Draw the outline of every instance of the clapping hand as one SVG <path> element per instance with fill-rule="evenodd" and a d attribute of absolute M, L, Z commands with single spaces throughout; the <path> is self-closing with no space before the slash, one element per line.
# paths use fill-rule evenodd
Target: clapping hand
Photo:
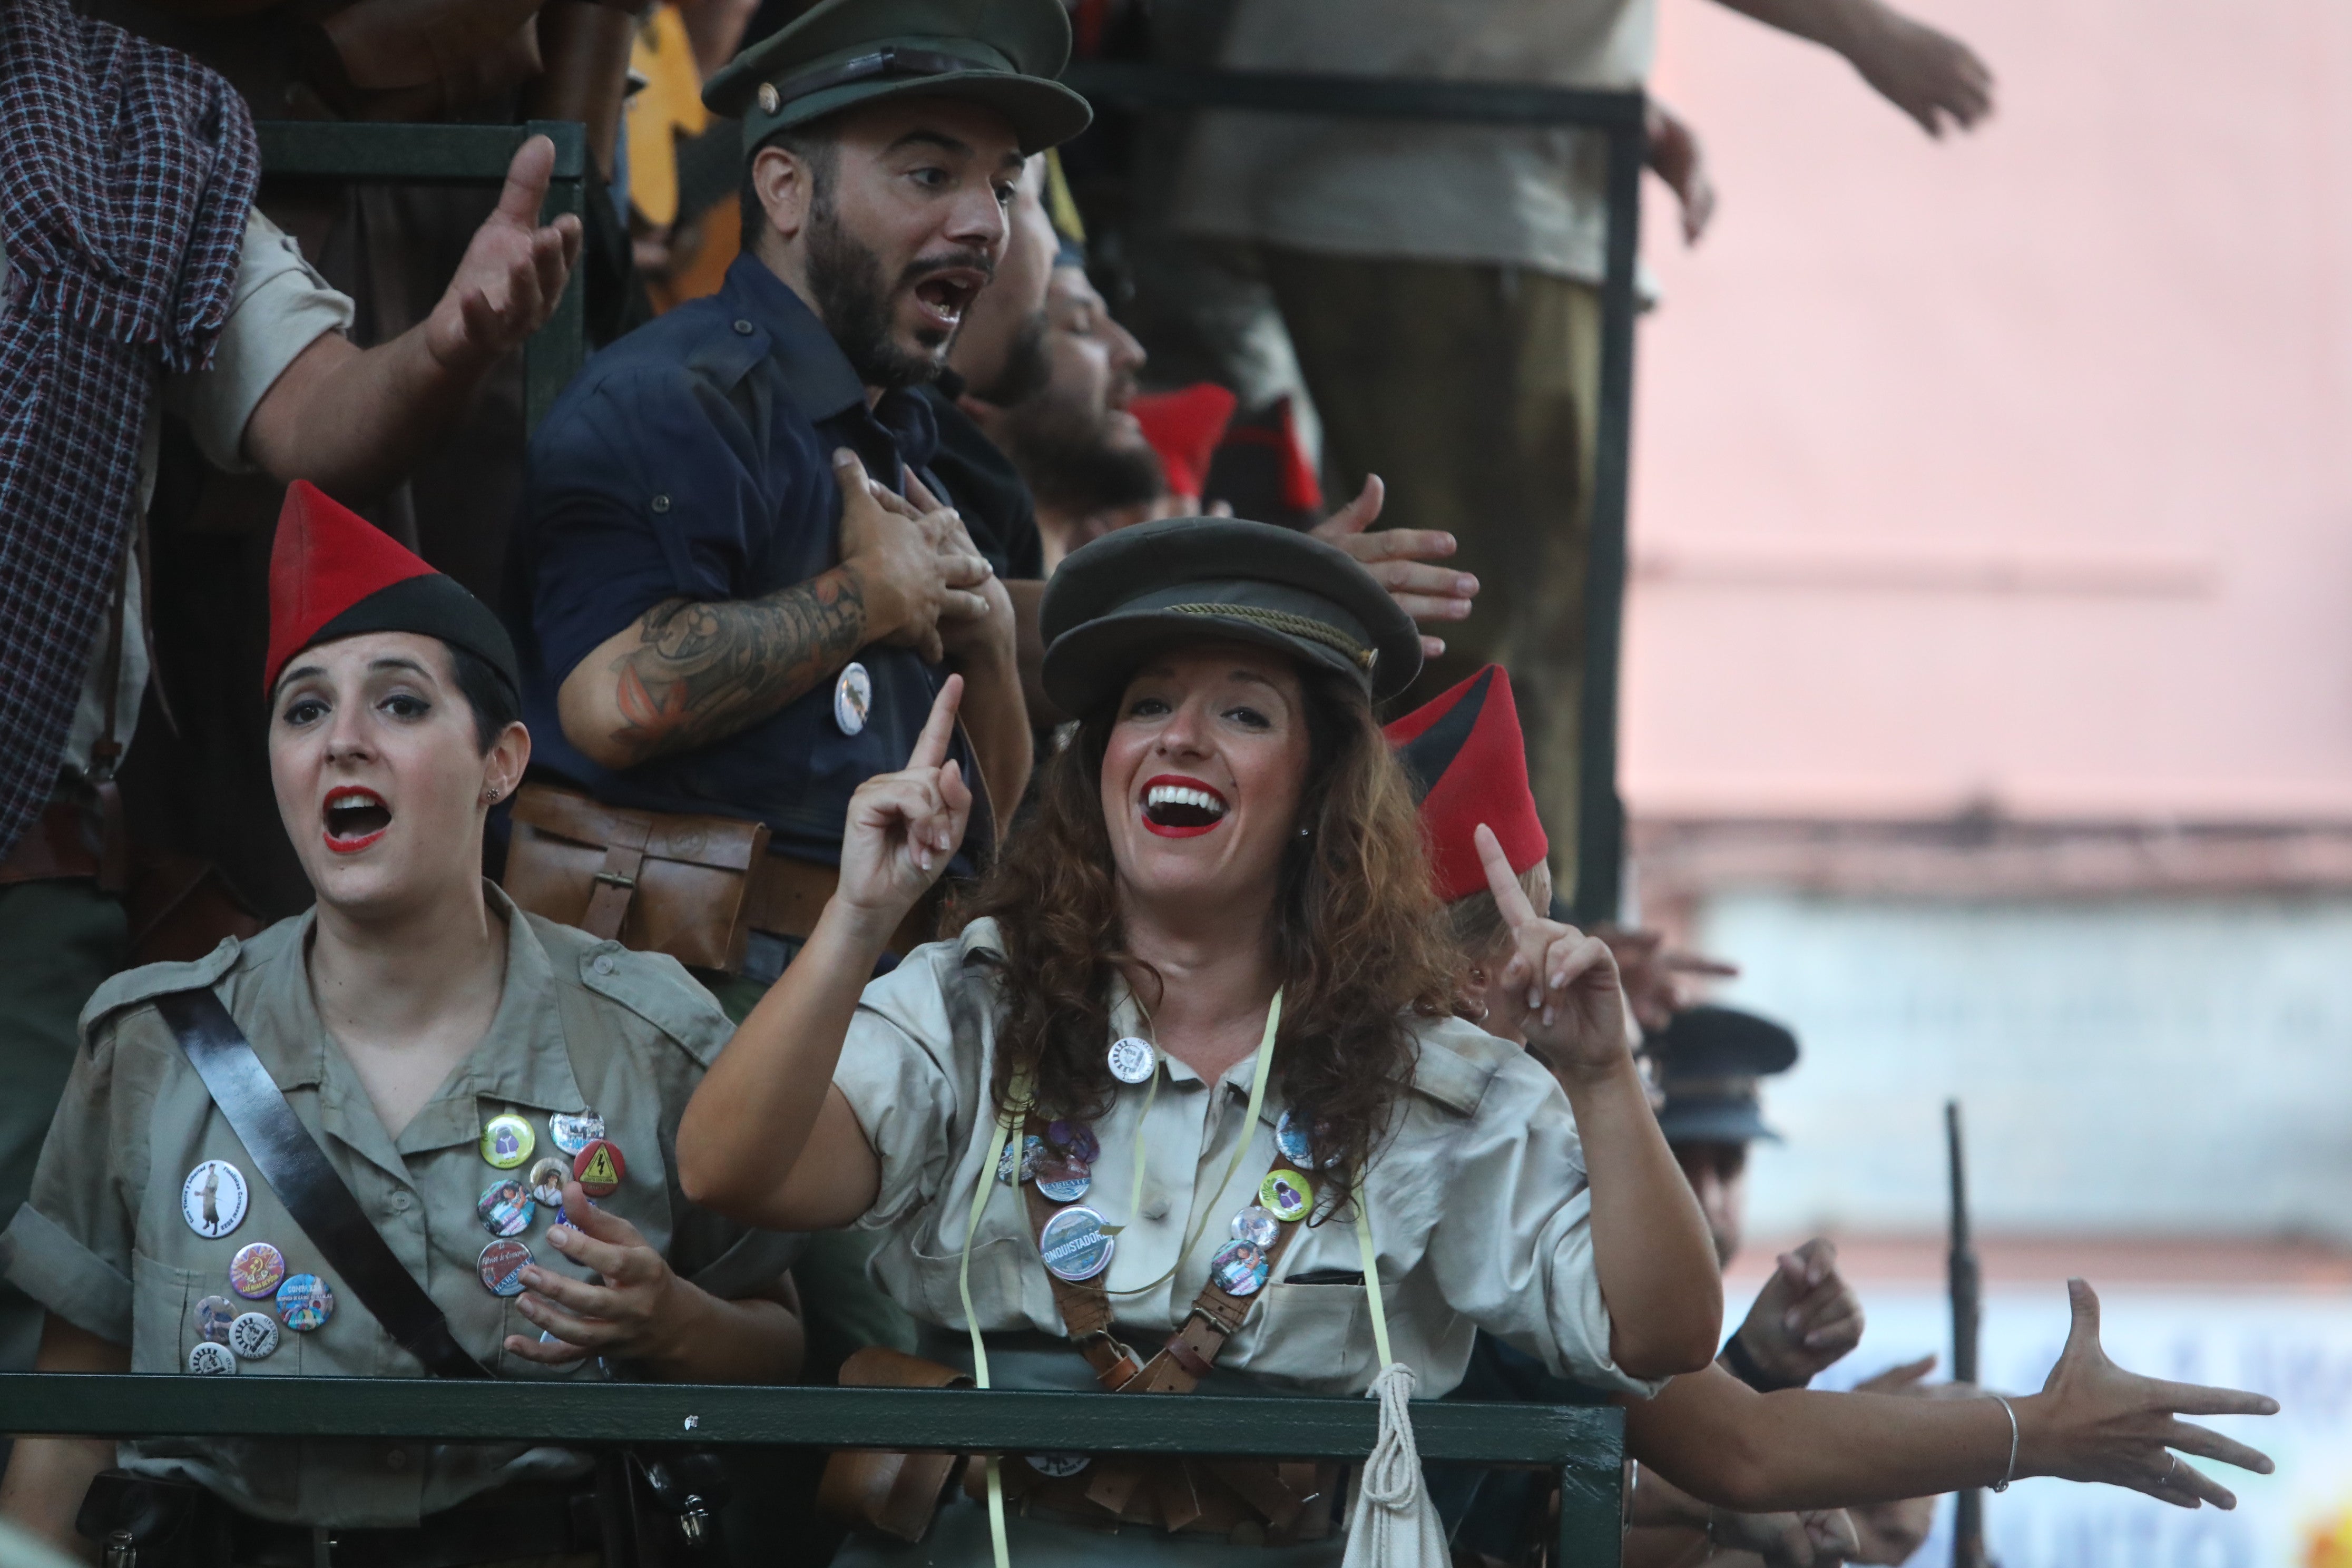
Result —
<path fill-rule="evenodd" d="M 1615 963 L 1605 943 L 1570 926 L 1543 918 L 1534 910 L 1491 828 L 1481 823 L 1473 836 L 1511 942 L 1511 955 L 1488 988 L 1490 1016 L 1484 1026 L 1501 1037 L 1522 1038 L 1558 1075 L 1580 1076 L 1609 1071 L 1627 1058 L 1628 1045 L 1623 1000 Z"/>
<path fill-rule="evenodd" d="M 529 137 L 512 158 L 497 208 L 476 232 L 452 279 L 425 323 L 425 346 L 435 360 L 449 371 L 474 374 L 520 344 L 548 321 L 560 300 L 581 248 L 583 229 L 579 216 L 565 213 L 545 226 L 536 222 L 551 182 L 555 153 L 552 141 L 544 135 Z"/>
<path fill-rule="evenodd" d="M 904 770 L 868 778 L 850 797 L 843 842 L 836 901 L 875 921 L 879 933 L 893 931 L 940 875 L 962 841 L 973 798 L 959 763 L 947 758 L 963 685 L 961 675 L 948 676 Z"/>

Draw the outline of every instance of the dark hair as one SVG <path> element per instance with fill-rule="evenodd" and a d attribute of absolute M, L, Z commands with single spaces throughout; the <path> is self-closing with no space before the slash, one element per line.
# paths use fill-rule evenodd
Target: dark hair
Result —
<path fill-rule="evenodd" d="M 507 727 L 521 719 L 520 697 L 500 669 L 472 651 L 444 642 L 454 666 L 457 685 L 473 714 L 478 749 L 486 756 Z"/>
<path fill-rule="evenodd" d="M 838 120 L 828 115 L 812 122 L 776 132 L 745 155 L 739 190 L 739 210 L 741 249 L 753 254 L 766 223 L 766 212 L 752 178 L 752 163 L 759 151 L 771 146 L 782 148 L 800 160 L 809 169 L 814 206 L 829 207 L 839 164 Z"/>
<path fill-rule="evenodd" d="M 1327 1215 L 1344 1199 L 1412 1078 L 1415 1046 L 1410 1017 L 1445 1016 L 1456 993 L 1455 959 L 1436 901 L 1409 784 L 1354 680 L 1332 671 L 1301 670 L 1311 747 L 1300 817 L 1308 836 L 1291 838 L 1284 855 L 1274 942 L 1286 992 L 1275 1073 L 1285 1099 L 1310 1118 Z M 1133 974 L 1148 1005 L 1160 977 L 1125 948 L 1099 784 L 1101 766 L 1121 701 L 1116 698 L 1082 719 L 1076 737 L 1043 767 L 1034 816 L 1009 837 L 996 865 L 950 923 L 993 915 L 1004 946 L 994 1093 L 1004 1105 L 1013 1074 L 1024 1074 L 1048 1114 L 1080 1121 L 1100 1117 L 1117 1091 L 1104 1053 L 1112 975 Z"/>

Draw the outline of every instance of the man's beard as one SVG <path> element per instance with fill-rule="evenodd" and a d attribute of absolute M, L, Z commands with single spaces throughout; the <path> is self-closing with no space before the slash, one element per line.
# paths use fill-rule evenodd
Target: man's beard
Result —
<path fill-rule="evenodd" d="M 1141 439 L 1127 440 L 1106 409 L 1087 407 L 1048 388 L 1007 409 L 1000 432 L 1001 441 L 1039 504 L 1068 514 L 1084 515 L 1150 502 L 1162 493 L 1166 479 L 1158 454 Z"/>
<path fill-rule="evenodd" d="M 892 306 L 897 291 L 884 286 L 878 257 L 842 227 L 830 202 L 820 200 L 812 209 L 807 235 L 807 280 L 820 317 L 864 385 L 886 389 L 907 388 L 934 380 L 943 367 L 950 333 L 920 351 L 906 350 L 895 341 Z M 917 258 L 900 278 L 900 288 L 908 287 L 929 272 L 949 266 L 968 266 L 992 272 L 992 260 L 983 253 L 960 251 L 950 255 Z"/>
<path fill-rule="evenodd" d="M 988 386 L 969 386 L 968 393 L 981 400 L 1008 409 L 1044 390 L 1051 379 L 1052 364 L 1045 344 L 1049 323 L 1047 310 L 1042 306 L 1024 320 L 1008 349 L 1000 373 Z"/>

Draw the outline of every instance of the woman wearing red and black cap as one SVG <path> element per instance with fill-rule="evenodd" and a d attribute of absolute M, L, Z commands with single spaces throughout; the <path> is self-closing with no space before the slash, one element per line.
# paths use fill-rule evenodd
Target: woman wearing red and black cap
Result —
<path fill-rule="evenodd" d="M 26 1204 L 0 1240 L 5 1277 L 47 1309 L 40 1369 L 191 1373 L 772 1381 L 797 1372 L 802 1336 L 785 1279 L 793 1240 L 731 1224 L 686 1201 L 675 1178 L 674 1131 L 688 1098 L 730 1031 L 723 1013 L 676 964 L 520 912 L 480 874 L 485 816 L 522 773 L 531 740 L 517 716 L 515 656 L 500 623 L 466 591 L 306 484 L 290 490 L 273 553 L 267 694 L 271 771 L 281 817 L 318 897 L 313 910 L 191 964 L 155 964 L 115 977 L 89 1004 L 79 1055 Z M 121 1447 L 131 1490 L 192 1483 L 219 1510 L 235 1563 L 310 1562 L 314 1527 L 376 1560 L 464 1563 L 596 1551 L 573 1523 L 590 1461 L 559 1448 L 151 1439 Z M 85 1491 L 116 1450 L 87 1440 L 33 1439 L 17 1447 L 0 1510 L 68 1545 Z M 382 1237 L 374 1251 L 350 1243 L 354 1226 Z"/>

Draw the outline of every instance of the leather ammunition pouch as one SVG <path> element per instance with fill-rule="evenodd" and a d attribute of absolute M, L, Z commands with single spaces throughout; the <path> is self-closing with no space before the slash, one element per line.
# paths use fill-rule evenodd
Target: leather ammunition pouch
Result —
<path fill-rule="evenodd" d="M 899 1452 L 868 1449 L 845 1449 L 833 1452 L 824 1467 L 816 1500 L 819 1512 L 845 1525 L 870 1530 L 910 1543 L 922 1540 L 940 1502 L 965 1460 L 962 1455 L 940 1451 Z M 842 1386 L 898 1387 L 970 1387 L 974 1380 L 944 1365 L 877 1345 L 861 1348 L 844 1363 L 838 1378 Z"/>
<path fill-rule="evenodd" d="M 582 793 L 527 783 L 514 798 L 512 834 L 501 885 L 519 908 L 637 950 L 665 952 L 689 966 L 734 973 L 741 970 L 752 924 L 754 880 L 770 858 L 766 826 L 731 817 L 647 812 L 608 806 Z"/>

